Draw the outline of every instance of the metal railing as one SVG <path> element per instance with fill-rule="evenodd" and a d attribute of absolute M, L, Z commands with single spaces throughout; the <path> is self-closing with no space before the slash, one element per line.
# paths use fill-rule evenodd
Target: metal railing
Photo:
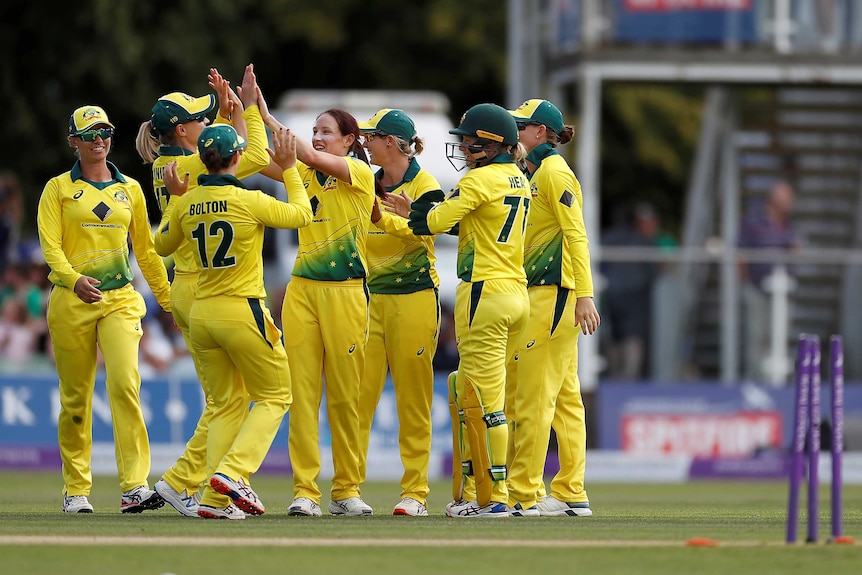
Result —
<path fill-rule="evenodd" d="M 607 286 L 601 271 L 605 263 L 634 264 L 652 263 L 661 266 L 662 279 L 643 303 L 651 308 L 651 367 L 645 378 L 660 380 L 699 379 L 697 361 L 693 348 L 705 334 L 696 327 L 706 324 L 714 331 L 705 338 L 711 342 L 717 364 L 715 378 L 732 385 L 748 378 L 741 368 L 748 343 L 743 338 L 745 323 L 755 317 L 746 312 L 742 297 L 744 280 L 735 270 L 742 263 L 773 265 L 773 274 L 765 283 L 767 324 L 763 326 L 769 335 L 769 345 L 762 359 L 762 383 L 778 386 L 786 385 L 793 370 L 792 349 L 798 331 L 833 333 L 846 333 L 850 350 L 862 343 L 862 330 L 854 326 L 862 316 L 862 306 L 855 295 L 862 292 L 862 249 L 828 248 L 802 248 L 794 250 L 735 248 L 716 238 L 701 247 L 660 248 L 633 246 L 600 246 L 599 257 L 592 262 L 596 271 L 600 306 Z M 691 274 L 685 272 L 695 266 L 704 271 L 711 265 L 715 271 L 709 295 L 704 288 L 685 281 Z M 848 377 L 862 379 L 862 362 L 848 356 Z M 607 359 L 606 338 L 598 353 Z M 691 301 L 695 304 L 687 309 L 681 302 Z M 735 353 L 727 353 L 726 346 L 735 346 Z M 681 318 L 682 313 L 692 317 Z"/>

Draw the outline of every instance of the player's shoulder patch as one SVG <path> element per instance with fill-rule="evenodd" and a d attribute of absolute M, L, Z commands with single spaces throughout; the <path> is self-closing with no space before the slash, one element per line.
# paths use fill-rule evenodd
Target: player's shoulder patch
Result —
<path fill-rule="evenodd" d="M 454 199 L 459 198 L 460 194 L 460 187 L 454 189 L 448 197 L 447 199 Z"/>
<path fill-rule="evenodd" d="M 569 190 L 564 190 L 564 191 L 559 200 L 562 204 L 570 208 L 572 206 L 574 199 L 574 195 Z"/>

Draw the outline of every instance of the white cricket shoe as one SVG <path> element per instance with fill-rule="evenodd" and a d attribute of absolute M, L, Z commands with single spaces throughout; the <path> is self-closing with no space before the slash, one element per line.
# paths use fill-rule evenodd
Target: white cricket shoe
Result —
<path fill-rule="evenodd" d="M 198 505 L 197 516 L 201 518 L 210 519 L 244 520 L 247 514 L 238 507 L 232 503 L 224 508 L 220 508 L 204 505 Z"/>
<path fill-rule="evenodd" d="M 142 485 L 135 488 L 122 494 L 120 508 L 122 513 L 140 513 L 145 510 L 153 510 L 161 508 L 165 502 L 157 492 L 149 489 L 146 485 Z"/>
<path fill-rule="evenodd" d="M 454 500 L 448 503 L 445 508 L 445 515 L 450 516 L 450 511 L 455 507 L 463 506 L 469 502 L 463 499 L 457 499 L 459 500 Z"/>
<path fill-rule="evenodd" d="M 352 497 L 343 500 L 335 501 L 331 501 L 328 507 L 329 514 L 339 516 L 368 516 L 373 515 L 373 509 L 368 505 L 359 497 Z"/>
<path fill-rule="evenodd" d="M 528 508 L 524 508 L 520 503 L 516 503 L 514 507 L 509 507 L 508 511 L 510 516 L 515 517 L 539 517 L 540 513 L 536 504 Z"/>
<path fill-rule="evenodd" d="M 319 517 L 323 515 L 319 505 L 309 498 L 303 497 L 299 497 L 294 500 L 292 504 L 288 507 L 287 514 L 289 516 L 308 516 Z"/>
<path fill-rule="evenodd" d="M 63 506 L 62 509 L 64 513 L 93 513 L 93 507 L 89 502 L 87 496 L 81 495 L 77 495 L 73 496 L 64 496 Z"/>
<path fill-rule="evenodd" d="M 428 516 L 427 508 L 425 504 L 413 498 L 405 497 L 400 503 L 396 505 L 393 511 L 393 515 L 398 516 Z"/>
<path fill-rule="evenodd" d="M 244 483 L 243 479 L 235 480 L 221 473 L 216 473 L 210 480 L 211 487 L 218 493 L 230 497 L 234 504 L 247 514 L 252 515 L 261 515 L 265 513 L 265 507 L 257 495 L 251 487 Z"/>
<path fill-rule="evenodd" d="M 565 502 L 549 495 L 540 500 L 537 504 L 540 516 L 567 516 L 588 517 L 593 515 L 589 502 Z"/>
<path fill-rule="evenodd" d="M 492 502 L 485 506 L 479 506 L 475 500 L 461 505 L 453 506 L 447 510 L 447 516 L 455 518 L 509 518 L 508 506 L 504 503 Z"/>
<path fill-rule="evenodd" d="M 187 517 L 198 517 L 198 507 L 200 500 L 200 495 L 198 491 L 190 495 L 185 489 L 181 493 L 172 488 L 163 478 L 154 484 L 154 489 L 164 500 L 181 514 Z"/>

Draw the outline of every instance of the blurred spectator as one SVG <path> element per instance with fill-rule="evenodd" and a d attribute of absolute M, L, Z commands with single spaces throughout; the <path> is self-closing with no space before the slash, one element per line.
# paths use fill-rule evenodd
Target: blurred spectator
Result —
<path fill-rule="evenodd" d="M 23 217 L 23 208 L 21 191 L 18 179 L 14 174 L 7 172 L 0 172 L 0 272 L 2 272 L 11 261 L 15 261 L 15 252 L 18 243 Z"/>
<path fill-rule="evenodd" d="M 740 262 L 744 311 L 744 377 L 757 382 L 765 380 L 764 360 L 768 355 L 770 344 L 770 297 L 767 291 L 766 279 L 772 274 L 775 265 L 766 263 L 752 263 Z M 772 185 L 764 201 L 752 205 L 741 226 L 739 244 L 740 248 L 775 248 L 790 249 L 799 247 L 798 237 L 789 218 L 794 199 L 794 190 L 785 180 L 776 180 Z"/>
<path fill-rule="evenodd" d="M 661 248 L 676 248 L 678 244 L 675 238 L 666 232 L 661 228 L 659 216 L 657 212 L 653 206 L 645 202 L 641 202 L 636 205 L 634 209 L 634 225 L 636 230 L 639 235 L 650 240 L 650 245 Z"/>
<path fill-rule="evenodd" d="M 3 368 L 12 367 L 22 367 L 35 355 L 37 338 L 35 332 L 28 326 L 26 305 L 20 300 L 15 297 L 4 302 L 0 315 L 0 359 Z"/>
<path fill-rule="evenodd" d="M 606 284 L 600 302 L 603 317 L 609 324 L 606 334 L 607 377 L 617 379 L 640 379 L 646 376 L 646 363 L 653 284 L 660 270 L 659 264 L 652 262 L 631 262 L 609 261 L 603 263 L 601 267 Z M 608 246 L 655 247 L 669 240 L 660 231 L 657 214 L 649 204 L 639 204 L 633 207 L 624 206 L 617 213 L 616 222 L 602 234 L 602 244 Z"/>

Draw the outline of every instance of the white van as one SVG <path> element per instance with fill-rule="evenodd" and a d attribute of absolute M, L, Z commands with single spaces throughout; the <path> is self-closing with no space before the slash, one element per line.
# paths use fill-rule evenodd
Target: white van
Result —
<path fill-rule="evenodd" d="M 454 127 L 448 116 L 450 105 L 447 97 L 441 93 L 432 91 L 325 90 L 293 90 L 285 93 L 271 110 L 280 122 L 307 140 L 311 139 L 313 126 L 319 114 L 329 109 L 338 108 L 348 111 L 359 121 L 366 121 L 382 108 L 402 109 L 414 120 L 418 136 L 424 139 L 424 152 L 416 157 L 420 165 L 437 178 L 443 191 L 448 194 L 454 187 L 461 176 L 446 158 L 446 142 L 456 141 L 457 137 L 447 133 Z M 456 275 L 457 237 L 442 235 L 436 239 L 437 268 L 441 283 L 440 292 L 443 301 L 454 306 L 455 288 L 459 280 Z M 295 261 L 297 241 L 295 230 L 275 230 L 275 261 L 267 260 L 267 266 L 277 265 L 278 270 L 267 270 L 273 281 L 288 281 Z M 247 182 L 251 187 L 264 188 L 264 182 L 258 179 Z M 284 191 L 268 186 L 284 200 Z"/>

